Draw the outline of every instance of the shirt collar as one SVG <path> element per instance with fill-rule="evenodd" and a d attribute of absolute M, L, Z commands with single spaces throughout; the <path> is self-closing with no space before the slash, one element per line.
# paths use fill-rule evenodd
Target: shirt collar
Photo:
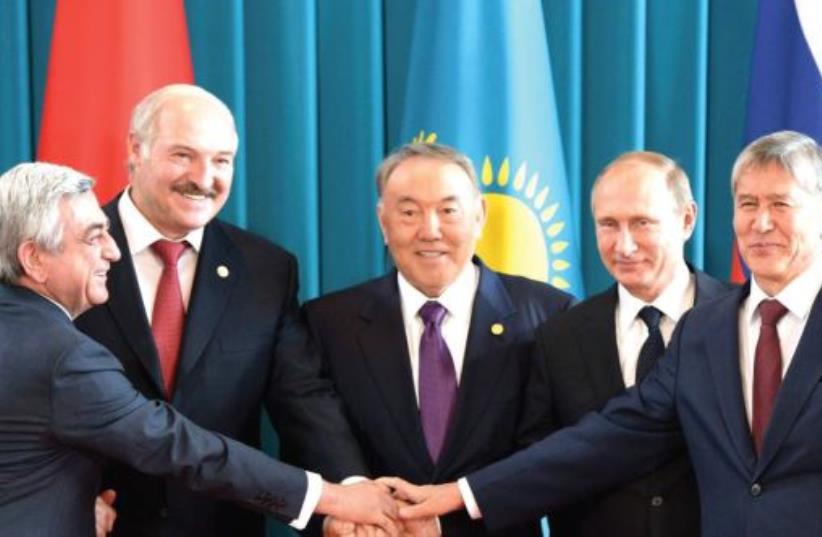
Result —
<path fill-rule="evenodd" d="M 416 288 L 398 271 L 398 283 L 404 318 L 411 319 L 418 315 L 419 310 L 428 300 L 435 300 L 445 307 L 449 315 L 462 318 L 469 317 L 473 306 L 473 299 L 479 283 L 479 267 L 472 262 L 468 262 L 452 284 L 438 297 L 428 297 Z"/>
<path fill-rule="evenodd" d="M 745 306 L 745 319 L 750 324 L 758 314 L 758 305 L 764 300 L 773 298 L 779 301 L 793 315 L 800 319 L 805 320 L 809 315 L 814 302 L 822 286 L 822 256 L 818 256 L 811 266 L 786 285 L 777 295 L 772 297 L 766 294 L 758 284 L 754 275 L 750 280 L 750 293 Z"/>
<path fill-rule="evenodd" d="M 143 251 L 159 240 L 171 240 L 164 236 L 149 222 L 132 201 L 129 186 L 120 197 L 118 203 L 118 209 L 131 256 Z M 199 253 L 203 238 L 203 227 L 190 232 L 183 238 L 195 252 Z"/>
<path fill-rule="evenodd" d="M 675 271 L 671 281 L 651 304 L 658 309 L 675 324 L 683 314 L 693 306 L 693 298 L 695 294 L 695 285 L 693 276 L 684 262 Z M 618 284 L 618 320 L 621 330 L 627 330 L 636 319 L 640 310 L 649 304 L 634 296 L 624 286 Z"/>

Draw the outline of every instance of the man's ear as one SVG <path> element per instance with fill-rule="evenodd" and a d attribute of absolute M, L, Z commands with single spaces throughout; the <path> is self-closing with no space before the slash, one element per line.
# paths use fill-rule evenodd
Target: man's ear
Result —
<path fill-rule="evenodd" d="M 384 215 L 385 210 L 381 199 L 376 206 L 376 213 L 378 221 L 381 231 L 383 239 L 384 244 L 388 244 L 386 232 L 386 227 L 384 223 L 385 213 Z"/>
<path fill-rule="evenodd" d="M 684 240 L 687 241 L 691 236 L 695 228 L 697 213 L 698 210 L 695 202 L 691 202 L 686 205 L 682 215 L 683 221 L 682 223 Z"/>
<path fill-rule="evenodd" d="M 37 283 L 43 284 L 47 279 L 47 271 L 43 261 L 43 251 L 37 246 L 33 240 L 27 240 L 20 244 L 18 248 L 17 255 L 23 271 L 24 275 Z"/>
<path fill-rule="evenodd" d="M 141 154 L 142 142 L 134 132 L 129 132 L 127 139 L 127 160 L 129 173 L 133 173 L 134 170 L 137 164 L 141 159 Z"/>

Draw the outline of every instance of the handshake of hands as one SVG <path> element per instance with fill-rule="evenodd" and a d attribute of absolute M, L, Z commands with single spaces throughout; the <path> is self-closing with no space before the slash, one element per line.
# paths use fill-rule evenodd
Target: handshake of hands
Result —
<path fill-rule="evenodd" d="M 317 511 L 328 514 L 323 527 L 323 537 L 438 537 L 441 533 L 437 517 L 463 507 L 463 501 L 456 483 L 420 486 L 413 485 L 399 478 L 385 477 L 372 481 L 367 481 L 349 485 L 325 485 L 334 488 L 331 498 L 338 496 L 340 503 L 333 505 L 318 504 Z"/>

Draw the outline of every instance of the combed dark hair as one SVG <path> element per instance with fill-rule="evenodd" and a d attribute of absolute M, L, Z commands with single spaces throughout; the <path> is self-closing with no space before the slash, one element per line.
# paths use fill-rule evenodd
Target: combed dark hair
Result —
<path fill-rule="evenodd" d="M 410 143 L 402 146 L 386 157 L 377 169 L 376 178 L 376 183 L 378 195 L 381 199 L 386 184 L 391 174 L 402 162 L 415 157 L 421 157 L 439 160 L 459 166 L 468 176 L 476 192 L 480 192 L 473 164 L 469 157 L 453 148 L 444 145 L 433 143 Z"/>

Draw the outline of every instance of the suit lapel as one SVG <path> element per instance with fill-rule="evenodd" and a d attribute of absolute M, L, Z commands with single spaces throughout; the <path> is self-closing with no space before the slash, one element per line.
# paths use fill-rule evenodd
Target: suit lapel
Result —
<path fill-rule="evenodd" d="M 711 321 L 705 325 L 713 327 L 713 333 L 706 338 L 707 356 L 723 418 L 732 443 L 745 467 L 747 473 L 752 473 L 756 460 L 750 434 L 750 429 L 745 410 L 740 371 L 738 321 L 740 306 L 750 289 L 746 286 L 731 293 L 725 298 L 718 302 L 713 310 L 704 312 L 712 317 Z"/>
<path fill-rule="evenodd" d="M 371 373 L 376 388 L 382 400 L 382 405 L 390 414 L 404 443 L 412 452 L 414 461 L 425 461 L 425 466 L 422 470 L 424 475 L 430 475 L 433 470 L 433 464 L 428 453 L 423 434 L 413 381 L 398 289 L 396 271 L 376 282 L 373 296 L 364 306 L 360 313 L 364 324 L 357 337 L 362 350 L 366 366 Z"/>
<path fill-rule="evenodd" d="M 584 322 L 578 329 L 577 339 L 580 343 L 581 354 L 587 358 L 583 362 L 587 364 L 588 373 L 595 391 L 598 398 L 609 398 L 625 389 L 625 385 L 620 366 L 615 326 L 615 312 L 618 300 L 617 287 L 613 285 L 611 289 L 592 299 L 594 302 L 589 309 Z"/>
<path fill-rule="evenodd" d="M 778 393 L 770 423 L 766 431 L 760 460 L 757 466 L 757 473 L 762 472 L 773 458 L 793 426 L 806 402 L 816 388 L 822 377 L 822 362 L 819 358 L 819 350 L 822 337 L 822 292 L 816 298 L 793 358 Z"/>
<path fill-rule="evenodd" d="M 449 464 L 457 460 L 465 445 L 469 442 L 471 433 L 477 423 L 482 419 L 490 399 L 487 394 L 488 387 L 494 385 L 507 361 L 506 350 L 511 347 L 511 340 L 517 332 L 511 324 L 516 313 L 516 309 L 499 276 L 480 263 L 480 279 L 473 306 L 456 406 L 454 412 L 454 420 L 451 425 L 437 467 L 441 472 Z M 503 328 L 502 334 L 492 334 L 491 327 L 499 323 Z"/>
<path fill-rule="evenodd" d="M 137 281 L 133 263 L 117 207 L 117 198 L 103 208 L 110 221 L 110 232 L 121 251 L 122 256 L 119 262 L 113 263 L 108 275 L 109 299 L 106 306 L 123 334 L 125 340 L 146 370 L 158 393 L 164 394 L 165 390 L 159 365 L 159 361 L 155 344 Z"/>
<path fill-rule="evenodd" d="M 205 227 L 201 251 L 198 256 L 198 260 L 186 320 L 178 367 L 177 378 L 183 380 L 195 366 L 201 357 L 206 346 L 211 340 L 218 322 L 226 310 L 231 293 L 239 279 L 243 277 L 245 269 L 242 257 L 217 221 L 213 221 Z"/>

